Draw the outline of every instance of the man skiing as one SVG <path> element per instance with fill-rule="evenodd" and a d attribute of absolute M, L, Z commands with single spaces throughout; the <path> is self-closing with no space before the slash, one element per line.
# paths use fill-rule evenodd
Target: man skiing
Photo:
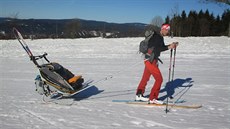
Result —
<path fill-rule="evenodd" d="M 145 66 L 142 78 L 137 88 L 136 95 L 136 101 L 149 101 L 149 103 L 162 104 L 163 104 L 163 101 L 157 100 L 162 82 L 163 82 L 163 78 L 160 70 L 158 67 L 158 61 L 162 62 L 161 61 L 159 58 L 161 52 L 167 50 L 176 48 L 178 44 L 177 42 L 172 43 L 168 45 L 165 45 L 163 37 L 168 35 L 170 30 L 170 25 L 168 24 L 163 24 L 161 27 L 160 33 L 155 33 L 154 31 L 154 35 L 150 38 L 148 45 L 148 51 L 145 55 L 145 57 L 144 62 Z M 147 83 L 148 82 L 151 75 L 154 77 L 155 81 L 150 93 L 149 98 L 144 97 L 143 94 L 144 94 Z"/>

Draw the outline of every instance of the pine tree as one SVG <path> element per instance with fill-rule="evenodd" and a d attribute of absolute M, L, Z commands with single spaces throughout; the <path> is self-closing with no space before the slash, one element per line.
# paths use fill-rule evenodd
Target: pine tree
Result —
<path fill-rule="evenodd" d="M 229 9 L 225 11 L 224 12 L 222 16 L 222 30 L 223 28 L 222 32 L 225 34 L 223 35 L 230 36 L 230 10 Z"/>

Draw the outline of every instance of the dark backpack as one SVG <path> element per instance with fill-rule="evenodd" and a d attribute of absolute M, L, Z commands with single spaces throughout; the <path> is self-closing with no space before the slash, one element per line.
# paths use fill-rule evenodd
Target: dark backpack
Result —
<path fill-rule="evenodd" d="M 146 31 L 145 34 L 145 39 L 140 42 L 139 47 L 139 52 L 145 54 L 148 52 L 148 45 L 149 41 L 151 38 L 155 33 L 154 31 L 150 30 L 148 31 Z"/>

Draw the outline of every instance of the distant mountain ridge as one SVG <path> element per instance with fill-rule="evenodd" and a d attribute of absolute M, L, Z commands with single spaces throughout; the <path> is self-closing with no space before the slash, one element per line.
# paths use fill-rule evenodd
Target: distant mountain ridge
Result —
<path fill-rule="evenodd" d="M 12 30 L 13 26 L 23 30 L 23 33 L 27 35 L 34 35 L 38 37 L 46 38 L 53 37 L 65 38 L 92 37 L 96 37 L 100 36 L 107 37 L 111 36 L 112 37 L 135 37 L 142 36 L 143 32 L 146 28 L 148 24 L 140 23 L 112 23 L 101 21 L 90 20 L 78 19 L 20 19 L 6 18 L 0 17 L 0 31 L 5 33 L 5 37 L 11 37 L 10 34 Z M 1 33 L 1 37 L 3 37 L 3 33 Z M 107 35 L 108 33 L 112 35 Z M 93 34 L 90 33 L 95 33 Z"/>

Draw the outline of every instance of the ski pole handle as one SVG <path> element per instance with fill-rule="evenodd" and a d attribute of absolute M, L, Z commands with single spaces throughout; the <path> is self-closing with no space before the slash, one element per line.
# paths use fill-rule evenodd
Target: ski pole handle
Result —
<path fill-rule="evenodd" d="M 174 46 L 174 49 L 176 49 L 176 47 L 180 44 L 177 42 L 173 42 Z"/>
<path fill-rule="evenodd" d="M 173 44 L 178 45 L 180 43 L 178 42 L 173 42 Z"/>
<path fill-rule="evenodd" d="M 180 43 L 176 42 L 174 42 L 168 45 L 168 49 L 175 49 L 178 45 Z"/>

